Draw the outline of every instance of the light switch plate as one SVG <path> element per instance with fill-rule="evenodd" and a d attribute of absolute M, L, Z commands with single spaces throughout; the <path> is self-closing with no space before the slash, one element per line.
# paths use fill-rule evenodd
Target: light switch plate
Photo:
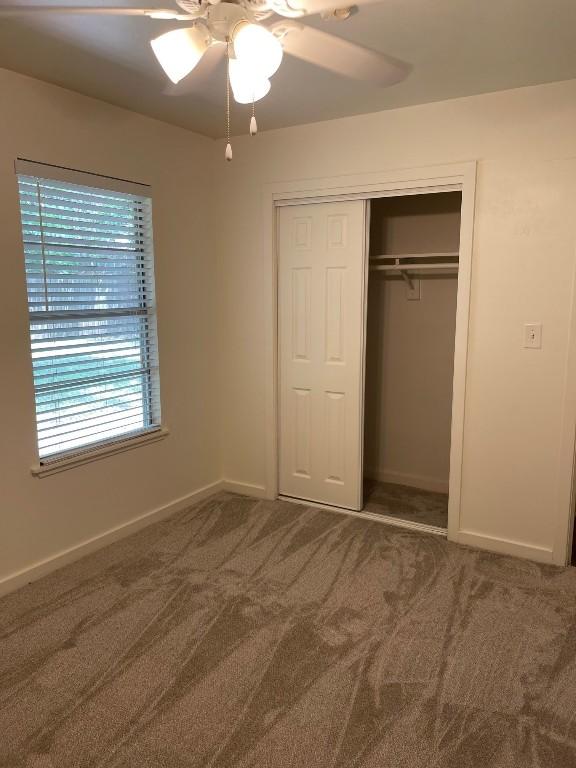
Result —
<path fill-rule="evenodd" d="M 524 348 L 533 349 L 540 349 L 542 346 L 542 323 L 526 323 L 524 326 L 524 340 L 523 344 Z"/>

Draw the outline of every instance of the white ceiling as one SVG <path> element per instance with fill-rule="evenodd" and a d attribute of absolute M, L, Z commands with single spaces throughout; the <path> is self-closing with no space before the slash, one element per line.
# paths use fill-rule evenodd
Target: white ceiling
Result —
<path fill-rule="evenodd" d="M 411 63 L 413 70 L 403 83 L 383 89 L 349 80 L 287 56 L 273 80 L 271 93 L 256 106 L 261 130 L 541 83 L 576 78 L 576 0 L 385 0 L 377 5 L 365 6 L 346 22 L 324 21 L 317 16 L 306 19 L 306 23 Z M 178 25 L 141 18 L 61 16 L 26 21 L 0 20 L 0 65 L 214 137 L 223 136 L 225 75 L 223 64 L 193 93 L 182 96 L 167 95 L 167 81 L 152 54 L 148 39 Z M 103 4 L 92 0 L 31 0 L 31 4 L 75 4 L 177 7 L 172 0 L 134 0 L 111 0 Z M 231 132 L 244 132 L 248 107 L 234 107 Z M 2 4 L 26 5 L 28 0 L 6 1 Z"/>

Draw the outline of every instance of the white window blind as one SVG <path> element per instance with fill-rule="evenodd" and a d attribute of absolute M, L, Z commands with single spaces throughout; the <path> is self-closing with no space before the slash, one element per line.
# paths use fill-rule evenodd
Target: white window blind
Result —
<path fill-rule="evenodd" d="M 154 293 L 151 203 L 147 187 L 130 185 L 138 194 L 117 191 L 122 182 L 75 174 L 69 178 L 86 180 L 89 184 L 68 182 L 65 170 L 52 174 L 40 165 L 24 162 L 17 166 L 27 283 L 39 455 L 42 463 L 95 448 L 112 441 L 122 440 L 160 427 L 159 375 Z"/>

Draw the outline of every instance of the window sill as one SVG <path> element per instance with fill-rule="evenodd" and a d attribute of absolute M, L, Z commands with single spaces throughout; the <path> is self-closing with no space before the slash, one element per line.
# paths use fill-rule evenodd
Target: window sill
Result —
<path fill-rule="evenodd" d="M 147 432 L 117 440 L 84 452 L 71 455 L 59 459 L 47 460 L 31 467 L 31 473 L 36 477 L 41 478 L 70 469 L 88 463 L 102 459 L 121 452 L 131 450 L 137 447 L 159 441 L 168 436 L 169 432 L 166 428 L 157 428 Z"/>

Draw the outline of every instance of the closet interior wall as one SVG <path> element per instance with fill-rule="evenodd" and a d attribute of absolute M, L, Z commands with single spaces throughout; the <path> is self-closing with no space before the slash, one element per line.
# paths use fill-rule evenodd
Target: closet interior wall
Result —
<path fill-rule="evenodd" d="M 364 475 L 367 480 L 398 484 L 441 493 L 448 493 L 455 326 L 456 320 L 457 272 L 434 271 L 408 272 L 416 286 L 419 279 L 420 298 L 409 298 L 408 285 L 400 275 L 370 269 L 368 292 L 365 397 Z M 384 198 L 371 201 L 369 256 L 454 252 L 459 248 L 461 192 L 449 192 Z"/>

